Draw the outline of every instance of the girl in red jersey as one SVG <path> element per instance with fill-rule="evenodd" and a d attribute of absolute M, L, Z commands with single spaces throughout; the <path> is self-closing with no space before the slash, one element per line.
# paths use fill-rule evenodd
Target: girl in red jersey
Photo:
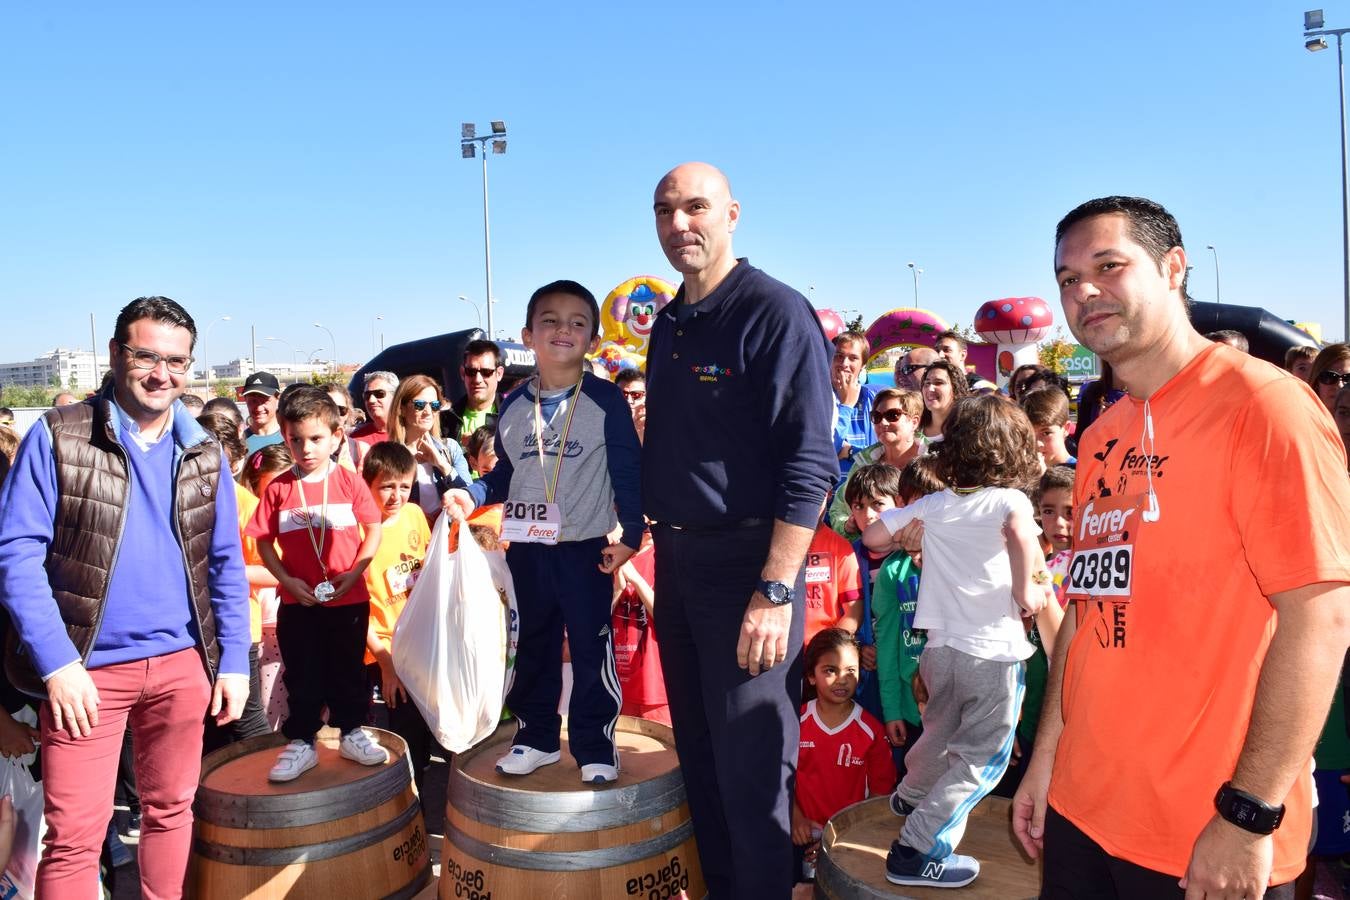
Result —
<path fill-rule="evenodd" d="M 805 696 L 809 698 L 802 708 L 796 791 L 792 809 L 792 841 L 804 852 L 804 875 L 810 877 L 824 824 L 840 809 L 871 796 L 885 795 L 895 786 L 896 772 L 883 725 L 853 700 L 859 669 L 859 651 L 852 635 L 840 628 L 828 628 L 818 632 L 805 649 Z"/>

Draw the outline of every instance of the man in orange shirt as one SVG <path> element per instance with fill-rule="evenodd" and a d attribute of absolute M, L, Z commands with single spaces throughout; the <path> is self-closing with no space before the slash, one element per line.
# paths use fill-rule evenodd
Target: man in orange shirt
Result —
<path fill-rule="evenodd" d="M 1113 197 L 1084 203 L 1058 226 L 1055 263 L 1066 320 L 1077 339 L 1107 362 L 1128 393 L 1082 436 L 1075 499 L 1076 516 L 1069 594 L 1076 607 L 1060 631 L 1033 757 L 1014 802 L 1014 829 L 1030 854 L 1045 853 L 1043 897 L 1292 897 L 1292 882 L 1304 866 L 1310 831 L 1310 761 L 1350 638 L 1350 490 L 1343 451 L 1330 419 L 1305 384 L 1272 366 L 1204 338 L 1189 325 L 1185 303 L 1186 255 L 1176 221 L 1160 205 L 1140 198 Z"/>

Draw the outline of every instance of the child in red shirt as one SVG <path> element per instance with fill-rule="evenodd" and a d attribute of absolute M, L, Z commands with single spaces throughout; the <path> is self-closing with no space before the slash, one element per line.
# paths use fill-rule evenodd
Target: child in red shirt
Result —
<path fill-rule="evenodd" d="M 322 710 L 327 704 L 329 723 L 341 731 L 340 755 L 365 765 L 381 765 L 389 756 L 360 726 L 366 721 L 369 698 L 363 661 L 369 613 L 369 596 L 363 576 L 380 543 L 382 516 L 367 487 L 355 473 L 331 462 L 339 441 L 340 416 L 337 407 L 324 391 L 307 387 L 296 390 L 280 408 L 284 434 L 296 465 L 268 485 L 245 534 L 258 540 L 259 556 L 277 579 L 281 603 L 277 618 L 277 636 L 285 669 L 283 678 L 289 697 L 289 713 L 280 730 L 290 741 L 269 773 L 269 781 L 290 782 L 318 763 L 313 739 L 323 723 Z"/>
<path fill-rule="evenodd" d="M 813 864 L 824 824 L 840 809 L 869 797 L 889 794 L 898 777 L 882 724 L 852 699 L 858 681 L 859 659 L 857 646 L 852 635 L 840 628 L 828 628 L 819 632 L 808 645 L 805 656 L 806 696 L 816 695 L 803 706 L 795 795 L 792 807 L 792 842 L 799 847 L 804 847 L 807 866 Z"/>

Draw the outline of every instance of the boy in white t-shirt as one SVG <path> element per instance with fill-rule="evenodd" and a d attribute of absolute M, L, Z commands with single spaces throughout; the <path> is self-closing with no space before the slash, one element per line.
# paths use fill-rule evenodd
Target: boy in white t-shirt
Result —
<path fill-rule="evenodd" d="M 887 879 L 895 884 L 959 888 L 979 875 L 979 862 L 953 852 L 964 832 L 968 813 L 998 782 L 1008 764 L 1025 682 L 1024 660 L 1034 652 L 1020 619 L 1045 607 L 1048 581 L 1031 504 L 1019 487 L 1034 482 L 1040 471 L 1035 436 L 1026 414 L 1008 400 L 992 395 L 960 399 L 944 425 L 943 448 L 938 459 L 939 474 L 952 488 L 922 497 L 902 509 L 887 510 L 864 532 L 863 542 L 875 551 L 894 547 L 896 533 L 911 521 L 922 520 L 924 569 L 913 626 L 927 630 L 927 642 L 918 666 L 930 698 L 923 715 L 923 734 L 905 757 L 908 772 L 892 796 L 892 809 L 906 821 L 887 858 Z"/>

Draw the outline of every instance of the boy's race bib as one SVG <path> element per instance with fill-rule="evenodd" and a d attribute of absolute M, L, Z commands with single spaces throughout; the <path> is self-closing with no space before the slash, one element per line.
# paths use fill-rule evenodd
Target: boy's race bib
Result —
<path fill-rule="evenodd" d="M 503 516 L 501 532 L 501 540 L 509 542 L 529 542 L 553 545 L 558 543 L 561 530 L 560 507 L 556 503 L 515 501 L 508 501 L 503 504 Z"/>

